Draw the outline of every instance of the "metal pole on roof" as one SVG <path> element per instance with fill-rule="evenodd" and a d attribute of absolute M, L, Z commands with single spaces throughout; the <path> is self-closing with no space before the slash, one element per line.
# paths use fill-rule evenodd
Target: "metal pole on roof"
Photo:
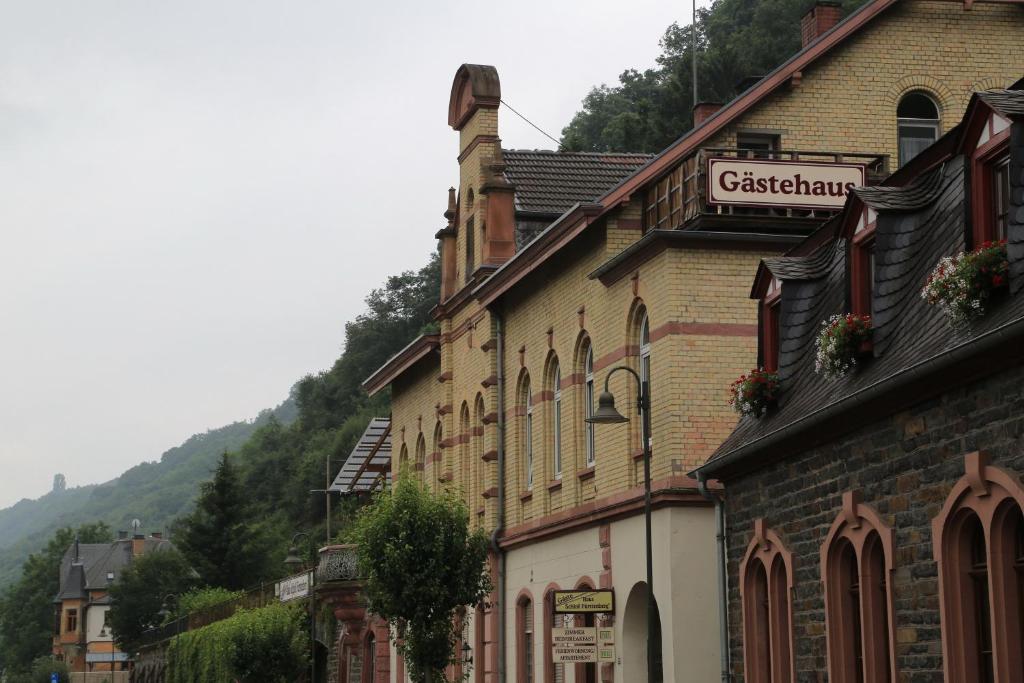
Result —
<path fill-rule="evenodd" d="M 692 0 L 692 15 L 691 34 L 692 70 L 693 92 L 693 104 L 695 107 L 698 102 L 697 57 L 697 29 L 696 0 Z"/>

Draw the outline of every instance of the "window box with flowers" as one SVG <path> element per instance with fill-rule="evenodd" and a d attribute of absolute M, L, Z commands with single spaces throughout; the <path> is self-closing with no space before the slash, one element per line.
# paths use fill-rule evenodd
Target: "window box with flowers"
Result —
<path fill-rule="evenodd" d="M 984 314 L 995 296 L 1008 286 L 1008 266 L 1006 241 L 985 242 L 977 249 L 950 257 L 943 257 L 928 278 L 920 294 L 930 304 L 937 305 L 942 309 L 953 326 L 964 326 Z"/>
<path fill-rule="evenodd" d="M 742 415 L 751 415 L 760 418 L 776 403 L 779 386 L 779 378 L 777 374 L 766 370 L 762 368 L 753 370 L 737 379 L 731 386 L 732 397 L 730 401 L 736 411 Z"/>
<path fill-rule="evenodd" d="M 835 379 L 844 376 L 856 367 L 859 358 L 871 353 L 872 328 L 870 316 L 849 313 L 834 315 L 823 323 L 816 342 L 816 354 L 815 371 L 828 378 Z"/>

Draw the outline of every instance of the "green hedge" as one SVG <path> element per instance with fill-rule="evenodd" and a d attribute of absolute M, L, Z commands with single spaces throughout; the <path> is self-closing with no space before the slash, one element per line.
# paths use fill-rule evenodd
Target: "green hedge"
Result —
<path fill-rule="evenodd" d="M 245 683 L 291 683 L 309 666 L 308 618 L 301 605 L 285 605 L 279 604 L 257 609 L 240 611 L 231 617 L 200 629 L 179 635 L 172 640 L 167 657 L 168 683 L 193 683 L 198 680 L 207 683 L 232 683 L 236 680 Z"/>

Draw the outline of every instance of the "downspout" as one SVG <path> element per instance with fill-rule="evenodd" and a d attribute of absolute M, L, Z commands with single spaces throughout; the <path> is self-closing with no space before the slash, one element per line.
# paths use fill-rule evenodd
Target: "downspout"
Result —
<path fill-rule="evenodd" d="M 721 497 L 716 495 L 709 490 L 707 484 L 707 475 L 699 470 L 697 474 L 699 492 L 704 498 L 714 503 L 716 522 L 717 562 L 718 604 L 720 636 L 721 682 L 728 683 L 731 679 L 731 657 L 729 647 L 727 576 L 727 558 L 724 503 Z"/>
<path fill-rule="evenodd" d="M 498 615 L 497 644 L 497 671 L 499 683 L 504 683 L 506 676 L 506 621 L 505 606 L 507 557 L 501 549 L 498 540 L 504 530 L 505 520 L 505 500 L 506 496 L 505 463 L 506 422 L 504 401 L 505 391 L 503 319 L 500 314 L 492 311 L 495 321 L 496 362 L 497 412 L 497 423 L 498 432 L 497 445 L 498 489 L 497 502 L 498 508 L 496 525 L 491 535 L 491 549 L 499 559 L 496 595 Z"/>

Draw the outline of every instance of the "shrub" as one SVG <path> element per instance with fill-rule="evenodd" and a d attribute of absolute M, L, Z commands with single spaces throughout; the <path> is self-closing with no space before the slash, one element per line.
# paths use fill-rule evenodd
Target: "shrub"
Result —
<path fill-rule="evenodd" d="M 168 683 L 232 683 L 237 680 L 242 683 L 291 683 L 309 664 L 308 620 L 302 605 L 295 604 L 278 604 L 252 610 L 241 610 L 231 617 L 202 628 L 179 635 L 172 640 L 167 653 Z"/>
<path fill-rule="evenodd" d="M 930 304 L 940 306 L 953 326 L 963 326 L 984 314 L 994 292 L 1008 285 L 1008 266 L 1006 242 L 984 242 L 977 250 L 950 257 L 943 257 L 928 278 L 920 294 Z"/>
<path fill-rule="evenodd" d="M 743 375 L 731 385 L 731 404 L 737 412 L 743 415 L 763 416 L 776 399 L 779 385 L 779 379 L 776 373 L 766 371 L 762 369 L 752 369 L 748 374 Z"/>
<path fill-rule="evenodd" d="M 816 342 L 816 372 L 833 379 L 843 376 L 856 366 L 857 358 L 865 344 L 871 340 L 872 331 L 870 317 L 852 314 L 838 314 L 823 323 Z"/>

